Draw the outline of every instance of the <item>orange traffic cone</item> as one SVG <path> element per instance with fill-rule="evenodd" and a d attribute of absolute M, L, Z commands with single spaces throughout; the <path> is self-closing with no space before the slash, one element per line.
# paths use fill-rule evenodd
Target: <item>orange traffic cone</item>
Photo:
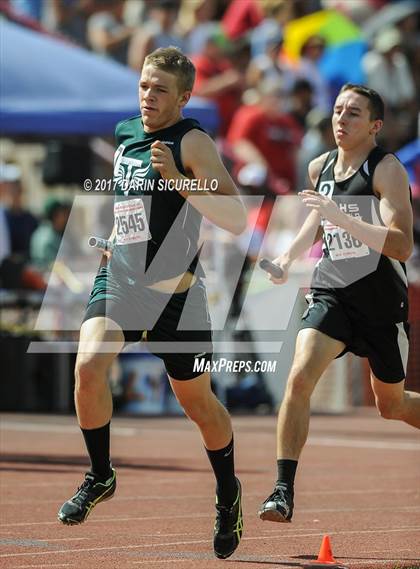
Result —
<path fill-rule="evenodd" d="M 329 535 L 325 535 L 322 540 L 321 546 L 320 548 L 318 557 L 316 561 L 317 563 L 330 564 L 335 564 L 338 562 L 333 558 L 330 540 Z"/>

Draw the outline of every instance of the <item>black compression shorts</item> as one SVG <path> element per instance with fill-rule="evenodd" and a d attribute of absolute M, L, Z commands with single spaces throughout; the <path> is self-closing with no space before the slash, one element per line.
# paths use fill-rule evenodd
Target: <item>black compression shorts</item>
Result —
<path fill-rule="evenodd" d="M 212 337 L 210 317 L 208 311 L 206 291 L 203 283 L 200 279 L 188 290 L 181 293 L 167 294 L 139 285 L 130 285 L 114 278 L 108 267 L 102 267 L 96 277 L 83 321 L 100 316 L 106 316 L 118 324 L 123 331 L 126 342 L 137 342 L 146 336 L 147 346 L 153 354 L 163 359 L 168 374 L 173 378 L 179 380 L 187 380 L 195 378 L 204 372 L 195 370 L 194 362 L 210 361 L 212 356 Z"/>
<path fill-rule="evenodd" d="M 372 371 L 377 378 L 386 383 L 396 383 L 405 379 L 408 355 L 408 335 L 409 327 L 408 322 L 379 324 L 357 319 L 347 310 L 345 304 L 336 297 L 330 290 L 311 290 L 309 307 L 303 315 L 300 329 L 311 328 L 319 330 L 330 337 L 343 342 L 347 347 L 338 357 L 342 356 L 348 351 L 362 357 L 367 357 Z"/>

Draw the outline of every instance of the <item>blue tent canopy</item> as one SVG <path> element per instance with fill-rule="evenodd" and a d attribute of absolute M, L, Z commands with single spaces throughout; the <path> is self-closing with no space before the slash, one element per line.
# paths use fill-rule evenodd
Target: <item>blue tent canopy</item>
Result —
<path fill-rule="evenodd" d="M 113 134 L 117 121 L 139 114 L 138 91 L 138 74 L 122 65 L 51 37 L 28 30 L 6 20 L 0 20 L 0 131 L 2 135 L 24 134 L 39 135 L 64 135 L 68 134 L 99 135 Z M 215 132 L 218 125 L 218 112 L 214 103 L 193 97 L 184 111 L 184 115 L 199 120 L 203 127 L 211 132 Z"/>

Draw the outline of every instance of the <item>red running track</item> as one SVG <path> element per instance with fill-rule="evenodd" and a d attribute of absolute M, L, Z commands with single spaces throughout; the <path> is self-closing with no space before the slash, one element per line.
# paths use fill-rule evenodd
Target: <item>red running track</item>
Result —
<path fill-rule="evenodd" d="M 312 416 L 310 438 L 302 456 L 296 483 L 295 513 L 292 525 L 259 521 L 256 513 L 258 506 L 271 490 L 275 472 L 275 417 L 238 417 L 234 419 L 237 471 L 244 488 L 244 537 L 236 553 L 228 560 L 220 561 L 213 556 L 211 538 L 214 514 L 214 483 L 198 434 L 185 418 L 130 419 L 118 418 L 113 421 L 113 461 L 118 473 L 118 491 L 111 501 L 98 505 L 84 525 L 67 527 L 56 521 L 57 509 L 81 481 L 87 466 L 82 439 L 73 417 L 5 414 L 1 421 L 2 443 L 0 565 L 1 569 L 58 568 L 94 569 L 217 569 L 292 569 L 308 567 L 317 556 L 323 535 L 329 534 L 337 565 L 351 569 L 385 569 L 420 568 L 420 439 L 418 431 L 403 424 L 382 420 L 369 410 L 349 416 L 335 417 Z"/>

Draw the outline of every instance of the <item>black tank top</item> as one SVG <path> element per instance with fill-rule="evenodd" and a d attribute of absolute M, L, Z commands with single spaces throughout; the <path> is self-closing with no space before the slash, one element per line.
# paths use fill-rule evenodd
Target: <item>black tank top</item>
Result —
<path fill-rule="evenodd" d="M 335 226 L 323 219 L 323 254 L 315 269 L 311 287 L 315 289 L 327 289 L 334 293 L 344 304 L 346 309 L 356 318 L 368 319 L 371 325 L 406 321 L 408 317 L 408 285 L 405 264 L 381 254 L 367 246 L 342 229 Z M 316 186 L 317 191 L 333 199 L 346 214 L 358 217 L 370 224 L 384 225 L 379 212 L 379 201 L 374 194 L 372 183 L 375 168 L 388 152 L 376 146 L 356 173 L 342 182 L 335 182 L 334 170 L 339 150 L 330 152 L 325 162 Z"/>
<path fill-rule="evenodd" d="M 197 260 L 199 235 L 202 216 L 176 190 L 168 187 L 167 183 L 151 165 L 151 144 L 158 140 L 164 143 L 172 150 L 176 166 L 181 173 L 186 175 L 181 158 L 181 142 L 184 135 L 192 129 L 203 130 L 195 119 L 183 119 L 170 127 L 150 133 L 145 132 L 140 115 L 118 123 L 116 130 L 116 142 L 117 148 L 114 160 L 114 189 L 115 193 L 114 214 L 116 233 L 116 244 L 110 264 L 111 271 L 115 277 L 131 284 L 140 283 L 146 285 L 177 276 L 188 270 L 199 276 L 204 276 L 203 271 Z"/>

